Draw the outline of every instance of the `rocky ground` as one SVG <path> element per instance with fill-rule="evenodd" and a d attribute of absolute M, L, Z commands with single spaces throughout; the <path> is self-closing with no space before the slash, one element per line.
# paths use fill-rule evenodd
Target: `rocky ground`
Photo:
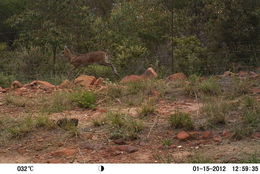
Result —
<path fill-rule="evenodd" d="M 120 83 L 112 83 L 100 78 L 96 78 L 92 76 L 81 76 L 72 82 L 64 81 L 60 86 L 55 86 L 47 82 L 35 81 L 24 85 L 17 81 L 13 82 L 10 88 L 6 89 L 0 88 L 0 163 L 6 163 L 16 162 L 23 163 L 185 163 L 211 163 L 260 162 L 260 75 L 253 72 L 242 72 L 235 74 L 231 72 L 226 72 L 222 75 L 211 77 L 192 77 L 188 78 L 182 73 L 173 74 L 166 79 L 156 79 L 157 75 L 151 67 L 141 76 L 134 75 L 123 78 Z M 90 102 L 92 97 L 74 100 L 75 91 L 80 94 L 90 90 L 96 97 L 93 105 L 82 105 Z M 73 118 L 77 123 L 67 126 Z M 66 126 L 62 125 L 64 120 Z"/>

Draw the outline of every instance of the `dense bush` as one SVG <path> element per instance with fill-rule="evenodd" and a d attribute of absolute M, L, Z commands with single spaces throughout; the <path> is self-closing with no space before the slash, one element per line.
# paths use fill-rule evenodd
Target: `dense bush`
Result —
<path fill-rule="evenodd" d="M 91 1 L 77 0 L 74 4 L 69 1 L 59 0 L 55 1 L 49 0 L 44 1 L 38 0 L 5 0 L 0 2 L 0 9 L 3 13 L 0 18 L 0 71 L 6 75 L 12 75 L 17 79 L 26 81 L 37 78 L 51 80 L 58 84 L 57 79 L 64 79 L 71 67 L 65 60 L 61 60 L 59 55 L 64 45 L 69 46 L 76 53 L 84 53 L 90 51 L 101 50 L 108 51 L 111 59 L 122 76 L 127 74 L 140 73 L 149 66 L 155 67 L 161 78 L 174 72 L 181 71 L 187 74 L 208 74 L 221 73 L 228 69 L 239 70 L 238 66 L 252 69 L 260 65 L 258 50 L 260 41 L 258 33 L 260 14 L 255 0 L 249 1 L 244 0 L 230 1 L 212 0 L 192 0 L 174 1 L 152 0 L 148 1 L 144 0 L 127 1 L 121 0 L 99 1 L 89 0 Z M 111 69 L 98 66 L 92 66 L 85 69 L 85 73 L 113 79 Z"/>

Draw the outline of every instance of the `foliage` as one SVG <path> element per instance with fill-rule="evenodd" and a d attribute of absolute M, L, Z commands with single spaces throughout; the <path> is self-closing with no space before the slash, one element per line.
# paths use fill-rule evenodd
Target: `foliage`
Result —
<path fill-rule="evenodd" d="M 231 112 L 233 108 L 232 104 L 229 103 L 220 99 L 214 99 L 216 100 L 211 100 L 206 102 L 202 108 L 201 108 L 203 113 L 206 115 L 208 120 L 209 126 L 214 126 L 218 124 L 225 124 L 230 112 Z"/>
<path fill-rule="evenodd" d="M 141 106 L 141 108 L 140 115 L 144 117 L 147 116 L 155 114 L 156 110 L 155 105 L 154 107 L 153 103 L 149 102 L 146 103 Z"/>
<path fill-rule="evenodd" d="M 137 135 L 143 130 L 143 124 L 141 121 L 137 120 L 136 120 L 130 116 L 119 113 L 115 113 L 111 112 L 106 115 L 106 121 L 109 126 L 110 126 L 111 130 L 111 138 L 114 139 L 122 138 L 131 140 L 136 139 L 140 136 Z"/>
<path fill-rule="evenodd" d="M 186 74 L 190 75 L 195 73 L 202 72 L 203 66 L 205 66 L 204 63 L 205 56 L 203 55 L 206 49 L 202 47 L 200 42 L 195 36 L 191 36 L 189 37 L 177 38 L 173 38 L 173 43 L 174 47 L 173 51 L 174 61 L 175 68 L 177 72 L 183 72 Z"/>
<path fill-rule="evenodd" d="M 183 128 L 188 130 L 192 130 L 194 128 L 194 124 L 192 120 L 191 121 L 191 117 L 190 114 L 181 112 L 178 112 L 174 114 L 169 117 L 169 122 L 171 127 L 174 128 Z"/>
<path fill-rule="evenodd" d="M 90 51 L 103 50 L 108 52 L 111 60 L 117 68 L 121 75 L 142 73 L 149 66 L 153 66 L 162 78 L 172 73 L 181 71 L 189 75 L 194 74 L 216 74 L 232 68 L 238 70 L 246 66 L 252 69 L 260 65 L 259 58 L 259 36 L 258 32 L 260 23 L 259 2 L 255 0 L 239 0 L 233 1 L 211 0 L 189 0 L 175 1 L 153 0 L 148 1 L 144 0 L 127 1 L 121 0 L 109 0 L 105 1 L 83 0 L 72 1 L 66 0 L 1 0 L 0 5 L 1 14 L 0 19 L 0 72 L 7 76 L 12 75 L 17 79 L 25 81 L 37 78 L 48 79 L 56 79 L 66 76 L 70 66 L 66 65 L 66 61 L 60 59 L 59 54 L 64 45 L 68 45 L 75 52 L 80 54 Z M 111 69 L 98 66 L 92 66 L 85 69 L 86 73 L 113 79 Z"/>
<path fill-rule="evenodd" d="M 14 79 L 15 79 L 13 75 L 5 75 L 5 74 L 0 72 L 0 86 L 3 87 L 9 87 L 10 86 L 12 81 L 14 81 Z"/>
<path fill-rule="evenodd" d="M 79 91 L 74 94 L 73 101 L 80 107 L 85 108 L 89 108 L 94 109 L 95 107 L 96 100 L 96 96 L 93 92 L 87 91 Z"/>
<path fill-rule="evenodd" d="M 202 95 L 219 95 L 221 92 L 221 88 L 219 84 L 216 80 L 215 78 L 211 77 L 208 79 L 203 80 L 200 76 L 195 75 L 191 75 L 189 78 L 189 82 L 191 83 L 186 84 L 185 89 L 186 93 L 189 95 L 193 96 L 198 97 Z"/>

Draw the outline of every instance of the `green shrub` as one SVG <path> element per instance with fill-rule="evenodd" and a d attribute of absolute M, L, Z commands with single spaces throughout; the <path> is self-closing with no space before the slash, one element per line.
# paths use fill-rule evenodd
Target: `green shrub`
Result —
<path fill-rule="evenodd" d="M 79 107 L 86 108 L 94 109 L 96 107 L 95 103 L 96 105 L 96 96 L 93 92 L 87 91 L 82 91 L 75 93 L 75 95 L 73 99 L 73 100 Z"/>
<path fill-rule="evenodd" d="M 14 95 L 10 93 L 6 95 L 5 96 L 5 104 L 10 105 L 12 105 L 18 107 L 25 107 L 28 103 L 28 99 L 25 98 L 25 97 Z"/>
<path fill-rule="evenodd" d="M 74 107 L 73 102 L 74 97 L 75 93 L 76 92 L 71 93 L 62 91 L 58 92 L 56 92 L 51 96 L 43 97 L 40 102 L 41 107 L 41 111 L 44 112 L 51 113 L 55 113 L 62 112 L 62 111 L 71 109 Z"/>
<path fill-rule="evenodd" d="M 162 142 L 163 146 L 168 147 L 172 145 L 173 143 L 171 139 L 166 138 L 165 140 L 164 138 Z"/>
<path fill-rule="evenodd" d="M 137 94 L 144 91 L 148 86 L 147 85 L 145 80 L 143 81 L 135 81 L 127 83 L 127 90 L 128 94 Z"/>
<path fill-rule="evenodd" d="M 195 96 L 198 95 L 199 90 L 198 87 L 198 86 L 200 82 L 200 76 L 198 76 L 194 74 L 190 76 L 189 76 L 188 80 L 189 82 L 190 83 L 186 84 L 184 89 L 187 94 L 191 96 Z"/>
<path fill-rule="evenodd" d="M 260 128 L 260 105 L 256 99 L 252 97 L 246 96 L 243 100 L 243 104 L 242 108 L 243 116 L 244 123 L 249 125 L 250 126 L 254 128 Z"/>
<path fill-rule="evenodd" d="M 55 123 L 53 122 L 55 121 L 49 120 L 51 119 L 47 116 L 40 116 L 36 118 L 35 121 L 35 127 L 38 128 L 43 128 L 52 129 L 56 127 Z"/>
<path fill-rule="evenodd" d="M 212 159 L 211 159 L 208 157 L 197 154 L 193 155 L 195 156 L 189 157 L 191 158 L 187 161 L 190 163 L 213 163 Z"/>
<path fill-rule="evenodd" d="M 107 91 L 107 95 L 114 99 L 117 98 L 119 98 L 123 96 L 123 90 L 122 86 L 117 85 L 115 84 L 111 84 L 110 86 L 109 84 Z"/>
<path fill-rule="evenodd" d="M 234 97 L 232 98 L 246 94 L 250 93 L 249 92 L 250 87 L 251 85 L 251 81 L 248 79 L 242 79 L 236 78 L 232 78 L 232 80 L 231 84 L 228 88 L 226 92 L 226 95 L 229 97 Z"/>
<path fill-rule="evenodd" d="M 21 121 L 17 123 L 17 125 L 12 126 L 8 128 L 7 127 L 7 132 L 9 133 L 11 138 L 20 138 L 25 136 L 29 133 L 34 129 L 34 123 L 31 117 L 27 117 Z"/>
<path fill-rule="evenodd" d="M 171 127 L 174 128 L 183 128 L 187 130 L 190 130 L 194 128 L 194 124 L 189 113 L 178 112 L 170 116 L 169 121 Z"/>
<path fill-rule="evenodd" d="M 206 102 L 201 109 L 203 114 L 206 116 L 209 124 L 209 126 L 214 126 L 220 124 L 225 124 L 228 117 L 230 113 L 233 109 L 233 105 L 232 104 L 227 102 L 220 99 L 211 99 L 207 101 Z"/>
<path fill-rule="evenodd" d="M 175 60 L 175 67 L 179 72 L 183 72 L 188 75 L 201 72 L 203 64 L 203 59 L 205 58 L 204 54 L 206 50 L 202 45 L 202 44 L 199 39 L 195 36 L 190 36 L 186 37 L 174 37 L 173 40 L 174 48 L 173 52 Z"/>
<path fill-rule="evenodd" d="M 246 137 L 247 137 L 252 134 L 253 130 L 251 127 L 244 125 L 236 125 L 233 129 L 233 133 L 232 138 L 236 140 L 240 140 Z"/>
<path fill-rule="evenodd" d="M 260 161 L 260 156 L 258 152 L 258 154 L 256 153 L 251 155 L 250 156 L 248 159 L 240 161 L 239 163 L 253 163 L 257 164 L 258 163 L 259 165 Z"/>
<path fill-rule="evenodd" d="M 111 136 L 109 136 L 113 139 L 121 138 L 133 140 L 138 138 L 139 137 L 138 135 L 143 129 L 143 124 L 141 121 L 133 119 L 131 116 L 126 115 L 118 113 L 113 113 L 111 112 L 106 115 L 106 121 L 109 126 L 110 126 L 111 132 Z"/>
<path fill-rule="evenodd" d="M 189 77 L 189 83 L 185 86 L 185 90 L 187 94 L 193 96 L 197 96 L 197 97 L 203 94 L 204 95 L 219 95 L 221 92 L 221 88 L 219 84 L 217 82 L 215 78 L 211 77 L 210 78 L 205 80 L 201 80 L 200 76 L 194 75 L 193 75 Z"/>
<path fill-rule="evenodd" d="M 105 119 L 103 118 L 101 119 L 94 119 L 93 118 L 92 123 L 94 127 L 99 127 L 103 125 L 105 125 Z"/>
<path fill-rule="evenodd" d="M 209 79 L 205 80 L 200 83 L 199 82 L 198 89 L 198 90 L 204 94 L 213 95 L 219 95 L 221 93 L 221 89 L 220 86 L 214 78 L 210 77 Z"/>
<path fill-rule="evenodd" d="M 0 87 L 5 87 L 3 88 L 10 87 L 11 83 L 11 82 L 15 80 L 15 77 L 12 75 L 7 75 L 1 72 L 0 73 Z"/>
<path fill-rule="evenodd" d="M 140 115 L 142 116 L 146 116 L 155 114 L 156 109 L 155 108 L 151 103 L 145 103 L 147 104 L 143 104 L 141 107 Z"/>

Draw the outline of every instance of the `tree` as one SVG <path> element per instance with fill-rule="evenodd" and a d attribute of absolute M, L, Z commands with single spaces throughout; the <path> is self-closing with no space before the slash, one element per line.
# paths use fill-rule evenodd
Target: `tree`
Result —
<path fill-rule="evenodd" d="M 88 38 L 91 33 L 91 24 L 94 17 L 90 9 L 86 6 L 84 0 L 76 0 L 72 1 L 68 0 L 29 0 L 27 3 L 27 7 L 25 11 L 20 14 L 14 16 L 8 21 L 12 26 L 20 30 L 25 31 L 20 33 L 18 43 L 23 45 L 27 47 L 39 46 L 45 50 L 50 48 L 52 52 L 53 58 L 53 64 L 57 63 L 56 62 L 56 56 L 58 48 L 62 45 L 67 44 L 80 48 L 87 44 Z"/>

